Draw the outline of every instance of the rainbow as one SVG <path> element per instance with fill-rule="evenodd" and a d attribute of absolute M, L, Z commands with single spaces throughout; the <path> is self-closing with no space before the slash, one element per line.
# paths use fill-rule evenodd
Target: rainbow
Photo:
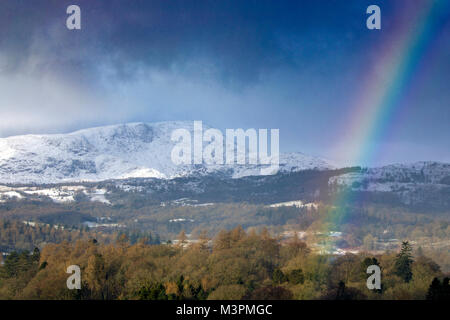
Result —
<path fill-rule="evenodd" d="M 425 67 L 427 54 L 433 47 L 433 43 L 439 33 L 441 20 L 438 15 L 449 11 L 449 1 L 444 0 L 411 1 L 411 6 L 400 8 L 398 20 L 383 29 L 383 17 L 382 21 L 382 29 L 367 32 L 389 32 L 389 38 L 380 45 L 379 56 L 376 62 L 369 71 L 364 69 L 360 88 L 356 88 L 357 92 L 351 101 L 351 112 L 350 121 L 343 130 L 343 136 L 333 153 L 340 159 L 343 153 L 352 165 L 368 165 L 375 162 L 384 151 L 380 141 L 385 140 L 399 124 L 405 109 L 408 94 L 413 88 L 417 78 Z M 339 224 L 352 217 L 345 217 L 348 213 L 342 212 L 347 204 L 353 200 L 351 192 L 341 192 L 333 201 L 335 209 L 330 211 L 327 223 L 323 225 L 328 231 L 340 229 Z"/>

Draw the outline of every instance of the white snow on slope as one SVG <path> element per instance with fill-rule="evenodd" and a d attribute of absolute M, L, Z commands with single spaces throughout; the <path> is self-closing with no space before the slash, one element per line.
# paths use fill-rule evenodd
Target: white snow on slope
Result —
<path fill-rule="evenodd" d="M 223 165 L 177 165 L 172 162 L 171 155 L 175 142 L 171 141 L 171 135 L 174 130 L 180 128 L 185 128 L 193 134 L 193 122 L 173 121 L 175 122 L 143 123 L 133 123 L 86 129 L 67 134 L 13 136 L 0 139 L 0 183 L 54 183 L 88 181 L 100 181 L 109 179 L 142 178 L 170 179 L 176 177 L 186 176 L 195 173 L 207 174 L 217 172 L 225 172 L 234 178 L 252 175 L 259 175 L 261 167 L 257 165 Z M 299 153 L 291 153 L 280 155 L 280 171 L 285 172 L 299 171 L 309 169 L 328 169 L 333 167 L 324 160 Z M 203 131 L 207 130 L 209 126 L 203 125 Z"/>
<path fill-rule="evenodd" d="M 89 198 L 93 202 L 98 202 L 106 204 L 112 204 L 106 197 L 107 193 L 106 189 L 89 188 L 84 186 L 63 186 L 47 187 L 43 186 L 39 187 L 35 186 L 21 187 L 12 187 L 0 185 L 0 202 L 4 202 L 11 199 L 16 198 L 19 200 L 24 199 L 29 199 L 38 200 L 42 197 L 50 198 L 54 203 L 67 203 L 74 202 L 77 194 L 83 194 Z"/>
<path fill-rule="evenodd" d="M 305 207 L 309 209 L 313 208 L 317 209 L 318 208 L 318 204 L 316 203 L 310 202 L 312 203 L 304 203 L 303 201 L 299 200 L 293 200 L 295 201 L 291 201 L 276 203 L 266 206 L 269 207 L 273 208 L 286 207 L 294 207 L 301 208 Z"/>
<path fill-rule="evenodd" d="M 417 162 L 410 164 L 397 164 L 376 168 L 363 169 L 361 172 L 348 173 L 330 178 L 329 183 L 332 185 L 350 187 L 356 191 L 402 192 L 414 190 L 423 185 L 441 185 L 445 186 L 450 184 L 450 164 L 435 162 Z"/>

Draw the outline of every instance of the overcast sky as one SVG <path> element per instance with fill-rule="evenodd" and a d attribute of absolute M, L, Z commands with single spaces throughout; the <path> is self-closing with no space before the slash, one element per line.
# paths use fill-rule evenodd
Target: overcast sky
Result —
<path fill-rule="evenodd" d="M 395 0 L 302 1 L 226 0 L 216 1 L 136 0 L 132 1 L 98 0 L 35 0 L 31 1 L 1 0 L 0 5 L 0 137 L 30 133 L 59 133 L 94 126 L 137 121 L 200 120 L 218 128 L 279 128 L 281 151 L 299 151 L 309 154 L 328 157 L 350 117 L 356 89 L 365 73 L 375 64 L 385 42 L 398 26 L 396 21 L 407 6 L 416 5 L 421 1 Z M 406 99 L 408 111 L 382 143 L 385 147 L 385 156 L 370 165 L 422 160 L 450 161 L 450 12 L 444 11 L 439 18 L 443 21 L 433 38 L 433 50 L 415 87 Z M 371 31 L 366 28 L 366 8 L 371 4 L 378 4 L 382 10 L 382 30 Z M 74 3 L 81 7 L 82 29 L 74 31 L 66 28 L 66 7 Z"/>

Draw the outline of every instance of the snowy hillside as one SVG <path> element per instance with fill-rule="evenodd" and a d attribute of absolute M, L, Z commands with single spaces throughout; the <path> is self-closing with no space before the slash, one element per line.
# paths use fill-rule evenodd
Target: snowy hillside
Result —
<path fill-rule="evenodd" d="M 331 184 L 351 186 L 356 190 L 377 191 L 393 191 L 394 186 L 401 186 L 405 187 L 409 184 L 415 185 L 420 184 L 450 184 L 450 164 L 434 162 L 419 162 L 411 164 L 398 164 L 375 168 L 364 169 L 360 172 L 349 173 L 329 179 Z"/>
<path fill-rule="evenodd" d="M 333 177 L 329 179 L 329 184 L 335 188 L 350 187 L 353 191 L 376 192 L 389 192 L 398 195 L 404 204 L 410 204 L 422 202 L 430 204 L 434 201 L 448 202 L 450 198 L 450 164 L 435 162 L 417 162 L 410 164 L 398 164 L 375 168 L 364 169 L 360 172 L 355 172 Z"/>
<path fill-rule="evenodd" d="M 14 136 L 0 139 L 0 183 L 53 183 L 83 181 L 100 181 L 110 179 L 121 179 L 139 177 L 167 179 L 195 174 L 222 173 L 234 178 L 260 174 L 260 165 L 254 165 L 176 165 L 171 160 L 171 153 L 175 143 L 171 139 L 171 135 L 174 130 L 180 128 L 185 128 L 193 134 L 193 122 L 161 122 L 159 123 L 134 123 L 86 129 L 67 134 Z M 309 169 L 315 169 L 322 170 L 334 167 L 324 160 L 298 153 L 280 155 L 280 172 L 291 172 Z M 204 124 L 204 130 L 208 129 Z"/>

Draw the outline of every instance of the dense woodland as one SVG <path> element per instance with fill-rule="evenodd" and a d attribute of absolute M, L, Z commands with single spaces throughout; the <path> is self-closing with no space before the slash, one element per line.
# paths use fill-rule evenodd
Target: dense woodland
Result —
<path fill-rule="evenodd" d="M 108 244 L 94 239 L 48 244 L 41 250 L 12 252 L 4 260 L 0 270 L 0 299 L 339 299 L 449 299 L 449 283 L 448 274 L 444 274 L 438 264 L 404 240 L 399 250 L 378 255 L 365 254 L 337 256 L 318 255 L 302 241 L 295 237 L 287 242 L 282 243 L 265 229 L 260 232 L 245 232 L 240 226 L 230 231 L 221 231 L 212 241 L 205 232 L 200 233 L 198 242 L 187 247 L 184 232 L 179 235 L 178 244 L 147 245 L 145 237 L 133 245 L 124 233 L 116 240 Z M 366 286 L 367 265 L 379 264 L 382 271 L 382 290 L 368 290 Z M 67 290 L 67 266 L 76 264 L 81 268 L 82 290 Z"/>
<path fill-rule="evenodd" d="M 106 232 L 85 227 L 73 228 L 63 226 L 13 220 L 6 220 L 0 219 L 0 252 L 23 251 L 31 251 L 35 248 L 42 248 L 50 243 L 56 244 L 64 241 L 71 242 L 75 242 L 80 240 L 99 239 L 102 243 L 109 244 L 126 235 L 132 245 L 138 241 L 143 241 L 147 244 L 156 244 L 160 243 L 159 236 L 154 236 L 148 232 L 121 230 L 114 232 Z"/>
<path fill-rule="evenodd" d="M 36 247 L 42 249 L 46 244 L 66 241 L 72 243 L 78 240 L 96 239 L 103 244 L 113 243 L 122 233 L 126 233 L 132 244 L 144 238 L 151 244 L 163 243 L 174 239 L 182 230 L 195 236 L 206 229 L 212 237 L 222 230 L 230 230 L 240 225 L 246 230 L 260 230 L 266 227 L 272 235 L 277 236 L 287 230 L 308 231 L 310 234 L 324 230 L 342 231 L 343 236 L 334 243 L 341 248 L 356 248 L 371 252 L 383 251 L 395 249 L 383 245 L 392 239 L 397 239 L 396 244 L 402 239 L 408 239 L 417 249 L 419 248 L 440 265 L 443 272 L 450 272 L 450 215 L 445 212 L 439 214 L 383 205 L 348 206 L 337 208 L 324 204 L 319 204 L 317 208 L 280 207 L 275 208 L 245 203 L 231 203 L 197 207 L 191 206 L 110 206 L 93 203 L 56 204 L 51 202 L 45 203 L 9 202 L 0 206 L 0 252 L 9 252 L 16 250 L 32 250 Z M 123 224 L 125 228 L 87 228 L 82 221 L 94 221 L 104 216 L 112 221 Z M 311 247 L 320 240 L 310 236 L 305 242 Z M 32 221 L 36 226 L 27 225 L 22 221 Z M 185 221 L 171 222 L 171 219 L 181 219 Z"/>
<path fill-rule="evenodd" d="M 0 204 L 0 252 L 9 253 L 3 256 L 0 268 L 0 299 L 448 299 L 450 221 L 448 212 L 436 212 L 375 203 L 345 205 L 339 208 L 319 201 L 317 207 L 308 208 L 286 207 L 273 208 L 265 205 L 240 202 L 234 203 L 215 203 L 206 206 L 149 204 L 138 195 L 133 201 L 111 205 L 83 201 L 58 205 L 50 201 L 11 201 Z M 333 240 L 332 246 L 359 250 L 359 254 L 334 255 L 319 253 L 317 244 L 331 241 L 326 235 L 328 231 L 340 231 L 342 236 Z M 373 291 L 366 289 L 367 265 L 378 264 L 382 271 L 382 289 Z M 80 265 L 82 272 L 82 290 L 68 290 L 66 286 L 67 275 L 66 270 L 69 265 Z M 84 222 L 105 219 L 125 226 L 118 228 L 88 228 Z M 285 231 L 305 231 L 309 235 L 304 239 L 281 237 Z M 188 242 L 185 234 L 191 234 L 188 240 L 197 239 L 197 242 Z M 402 239 L 408 239 L 409 243 L 401 245 Z"/>
<path fill-rule="evenodd" d="M 395 207 L 377 204 L 355 205 L 350 205 L 338 208 L 326 204 L 320 203 L 316 209 L 289 207 L 270 208 L 266 206 L 246 203 L 216 203 L 206 206 L 175 206 L 145 205 L 138 202 L 127 205 L 115 205 L 111 206 L 97 203 L 80 203 L 58 204 L 50 202 L 11 202 L 0 204 L 0 219 L 8 220 L 31 221 L 81 229 L 84 221 L 94 221 L 101 217 L 108 217 L 113 221 L 126 225 L 127 229 L 158 234 L 162 240 L 173 239 L 182 229 L 189 233 L 199 230 L 207 229 L 214 234 L 223 229 L 229 230 L 240 225 L 245 229 L 252 227 L 268 227 L 275 232 L 289 226 L 298 230 L 319 229 L 324 226 L 331 230 L 353 233 L 359 245 L 368 233 L 375 237 L 408 238 L 412 239 L 419 238 L 450 239 L 450 212 L 444 211 L 438 214 L 425 211 L 416 211 L 402 207 Z M 184 218 L 184 222 L 170 222 L 170 220 Z M 357 246 L 356 242 L 350 246 Z"/>

